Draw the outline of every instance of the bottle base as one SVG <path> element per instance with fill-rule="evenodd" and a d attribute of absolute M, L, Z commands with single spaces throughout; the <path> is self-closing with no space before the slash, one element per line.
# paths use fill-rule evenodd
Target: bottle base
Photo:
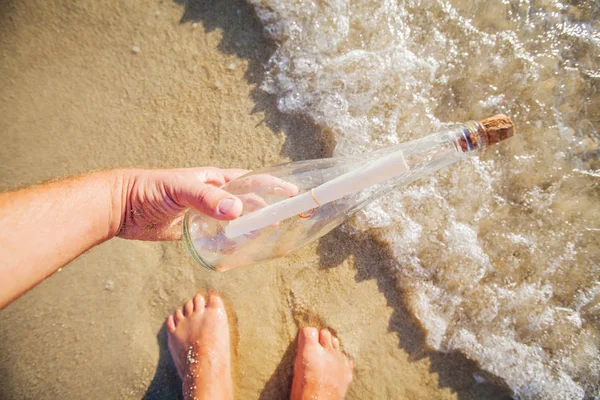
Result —
<path fill-rule="evenodd" d="M 210 264 L 204 261 L 196 251 L 194 247 L 193 243 L 189 234 L 188 217 L 189 209 L 185 215 L 182 222 L 182 233 L 184 245 L 187 250 L 191 255 L 194 260 L 204 267 L 212 271 L 216 271 L 216 268 Z"/>

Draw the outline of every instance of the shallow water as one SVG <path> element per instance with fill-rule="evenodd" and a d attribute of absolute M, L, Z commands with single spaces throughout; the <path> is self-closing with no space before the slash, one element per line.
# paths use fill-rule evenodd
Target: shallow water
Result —
<path fill-rule="evenodd" d="M 279 46 L 269 62 L 262 88 L 277 97 L 280 111 L 308 115 L 335 138 L 334 155 L 354 154 L 420 137 L 456 121 L 479 119 L 501 112 L 512 116 L 519 135 L 474 158 L 377 201 L 355 220 L 353 229 L 369 231 L 388 245 L 394 255 L 400 293 L 407 293 L 409 307 L 425 329 L 427 343 L 436 350 L 458 350 L 479 363 L 482 368 L 502 378 L 519 398 L 571 399 L 598 398 L 600 367 L 600 203 L 599 199 L 600 157 L 600 6 L 597 2 L 521 1 L 447 1 L 251 0 L 268 34 Z"/>
<path fill-rule="evenodd" d="M 304 55 L 280 76 L 274 62 L 266 86 L 279 99 L 293 87 L 307 104 L 294 110 L 311 116 L 336 136 L 338 155 L 415 138 L 438 129 L 444 122 L 480 118 L 502 110 L 515 117 L 521 136 L 486 152 L 480 159 L 457 166 L 381 201 L 355 221 L 353 229 L 368 230 L 368 235 L 340 228 L 290 257 L 218 275 L 197 266 L 180 243 L 154 243 L 114 240 L 90 251 L 0 312 L 0 398 L 177 398 L 179 384 L 168 352 L 163 324 L 167 315 L 199 289 L 216 288 L 230 300 L 235 311 L 232 321 L 240 339 L 234 355 L 238 398 L 284 399 L 290 386 L 297 328 L 304 325 L 328 326 L 338 334 L 345 352 L 355 360 L 356 368 L 348 399 L 504 399 L 495 386 L 476 383 L 494 378 L 454 353 L 424 352 L 422 333 L 413 316 L 423 325 L 430 345 L 441 350 L 458 349 L 504 379 L 524 397 L 566 397 L 568 378 L 593 398 L 597 380 L 597 276 L 598 245 L 597 156 L 593 129 L 598 127 L 597 84 L 592 71 L 598 60 L 591 29 L 587 41 L 563 32 L 559 23 L 598 19 L 593 10 L 553 11 L 554 2 L 527 12 L 527 3 L 516 3 L 512 19 L 494 19 L 495 23 L 520 32 L 515 38 L 495 34 L 489 14 L 509 7 L 498 3 L 471 3 L 449 10 L 439 3 L 369 3 L 369 18 L 361 5 L 318 4 L 277 2 L 273 7 L 287 6 L 274 21 L 289 21 L 314 36 L 325 26 L 324 41 L 339 40 L 342 47 L 319 50 L 310 36 L 286 42 L 276 54 Z M 126 166 L 173 167 L 207 165 L 256 168 L 287 160 L 323 157 L 319 133 L 271 109 L 272 98 L 253 88 L 270 53 L 260 27 L 242 1 L 206 0 L 147 3 L 141 0 L 73 1 L 24 0 L 20 2 L 0 1 L 0 136 L 0 185 L 3 190 L 88 170 Z M 349 16 L 353 11 L 351 30 L 364 30 L 365 51 L 341 60 L 334 55 L 361 45 L 358 39 L 344 41 L 344 27 L 329 29 L 333 17 Z M 544 59 L 527 58 L 537 51 L 552 54 L 558 75 L 539 66 Z M 536 22 L 555 11 L 555 20 L 528 31 L 524 14 Z M 392 251 L 399 287 L 390 276 L 387 254 Z M 531 41 L 537 30 L 552 31 L 539 46 Z M 522 48 L 524 57 L 511 56 L 513 50 Z M 310 70 L 329 61 L 328 70 Z M 309 19 L 315 14 L 322 18 L 317 26 Z M 470 26 L 459 19 L 476 16 Z M 291 112 L 290 101 L 279 107 Z M 370 53 L 377 44 L 379 59 Z"/>

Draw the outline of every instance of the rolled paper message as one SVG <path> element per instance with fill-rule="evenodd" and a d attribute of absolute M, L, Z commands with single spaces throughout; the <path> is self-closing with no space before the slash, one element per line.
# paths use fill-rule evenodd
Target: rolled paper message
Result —
<path fill-rule="evenodd" d="M 224 235 L 231 239 L 241 236 L 311 210 L 360 191 L 371 186 L 399 176 L 408 172 L 409 168 L 402 151 L 398 151 L 371 162 L 366 166 L 349 172 L 295 197 L 283 200 L 240 217 L 230 222 L 224 230 Z"/>

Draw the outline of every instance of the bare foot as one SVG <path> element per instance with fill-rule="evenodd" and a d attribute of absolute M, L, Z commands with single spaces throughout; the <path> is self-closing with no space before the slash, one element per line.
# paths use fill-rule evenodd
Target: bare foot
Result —
<path fill-rule="evenodd" d="M 306 327 L 300 330 L 298 338 L 298 350 L 294 367 L 294 375 L 291 398 L 292 400 L 323 399 L 343 399 L 352 379 L 353 362 L 347 359 L 345 355 L 340 351 L 339 340 L 324 328 L 319 332 L 316 328 Z"/>
<path fill-rule="evenodd" d="M 229 328 L 225 308 L 222 300 L 218 295 L 210 293 L 206 299 L 198 292 L 192 300 L 188 300 L 184 306 L 167 319 L 168 339 L 168 346 L 178 372 L 183 382 L 183 393 L 185 399 L 233 399 L 233 393 L 230 358 L 230 343 Z"/>

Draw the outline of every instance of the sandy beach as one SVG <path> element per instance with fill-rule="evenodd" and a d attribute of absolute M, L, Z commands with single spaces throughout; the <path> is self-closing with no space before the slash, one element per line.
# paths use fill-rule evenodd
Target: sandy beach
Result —
<path fill-rule="evenodd" d="M 344 351 L 354 360 L 356 368 L 348 399 L 487 399 L 508 397 L 501 385 L 460 354 L 444 354 L 425 349 L 423 330 L 409 312 L 394 280 L 385 248 L 368 236 L 353 234 L 342 227 L 290 257 L 220 274 L 203 269 L 187 255 L 182 243 L 150 243 L 116 239 L 94 248 L 0 312 L 0 399 L 128 399 L 132 398 L 169 399 L 180 395 L 179 383 L 167 349 L 164 322 L 167 315 L 198 290 L 214 289 L 224 294 L 230 306 L 234 342 L 235 390 L 237 399 L 285 399 L 290 387 L 297 329 L 307 325 L 330 327 L 339 337 Z M 0 190 L 9 190 L 87 171 L 120 167 L 154 168 L 204 166 L 255 168 L 287 161 L 326 157 L 331 151 L 328 135 L 303 118 L 278 113 L 274 99 L 259 89 L 264 64 L 273 50 L 250 7 L 238 0 L 184 2 L 180 1 L 82 1 L 0 0 Z M 476 383 L 483 376 L 488 383 Z"/>

